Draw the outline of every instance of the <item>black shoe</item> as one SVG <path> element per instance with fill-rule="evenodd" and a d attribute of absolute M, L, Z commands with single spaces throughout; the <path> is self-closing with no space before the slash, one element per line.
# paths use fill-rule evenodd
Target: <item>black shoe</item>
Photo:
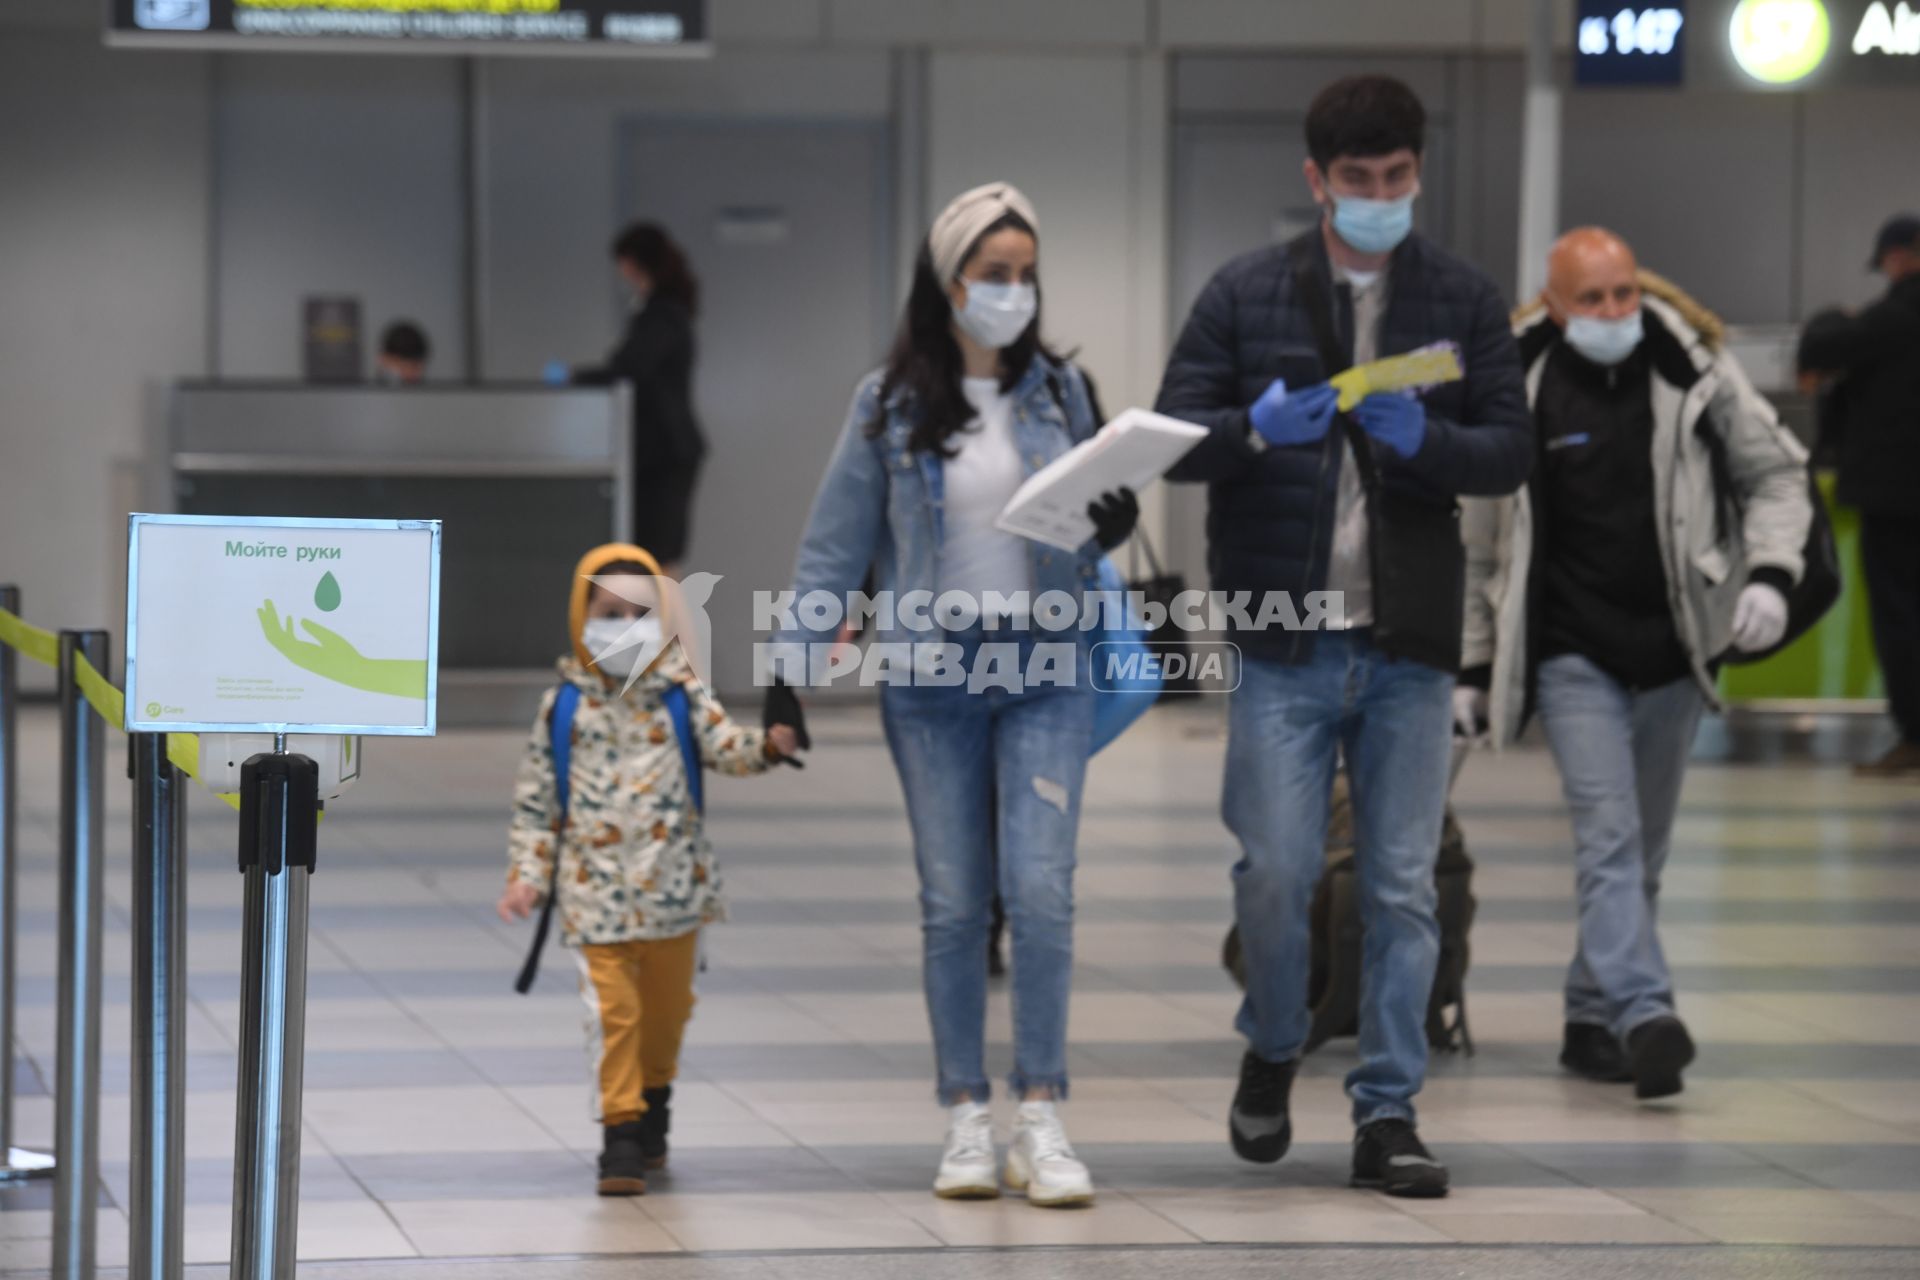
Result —
<path fill-rule="evenodd" d="M 1230 1115 L 1230 1136 L 1234 1152 L 1247 1161 L 1266 1164 L 1277 1162 L 1286 1154 L 1292 1138 L 1289 1105 L 1290 1091 L 1298 1065 L 1298 1059 L 1280 1064 L 1267 1063 L 1249 1050 L 1243 1058 L 1239 1085 L 1234 1098 Z"/>
<path fill-rule="evenodd" d="M 1626 1044 L 1627 1058 L 1634 1082 L 1636 1098 L 1655 1099 L 1675 1095 L 1682 1091 L 1681 1071 L 1693 1061 L 1697 1050 L 1685 1026 L 1676 1016 L 1659 1016 L 1641 1024 L 1629 1032 Z"/>
<path fill-rule="evenodd" d="M 605 1127 L 603 1152 L 599 1160 L 598 1192 L 602 1196 L 632 1196 L 646 1193 L 645 1161 L 642 1151 L 643 1121 L 635 1121 Z"/>
<path fill-rule="evenodd" d="M 670 1128 L 672 1087 L 668 1085 L 643 1090 L 643 1098 L 647 1108 L 638 1123 L 640 1127 L 640 1146 L 645 1168 L 655 1171 L 666 1166 L 668 1155 L 668 1133 Z"/>
<path fill-rule="evenodd" d="M 1447 1196 L 1450 1177 L 1445 1166 L 1435 1160 L 1419 1138 L 1413 1124 L 1397 1118 L 1375 1121 L 1364 1126 L 1356 1133 L 1351 1184 L 1357 1188 L 1377 1189 L 1391 1196 L 1410 1198 L 1437 1198 Z"/>
<path fill-rule="evenodd" d="M 1626 1054 L 1616 1038 L 1606 1028 L 1590 1024 L 1566 1023 L 1564 1031 L 1563 1048 L 1559 1060 L 1561 1066 L 1573 1074 L 1601 1083 L 1626 1083 L 1634 1080 Z"/>

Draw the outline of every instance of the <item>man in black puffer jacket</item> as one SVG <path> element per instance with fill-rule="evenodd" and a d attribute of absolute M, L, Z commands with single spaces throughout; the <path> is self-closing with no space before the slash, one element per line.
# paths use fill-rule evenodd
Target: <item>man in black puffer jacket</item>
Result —
<path fill-rule="evenodd" d="M 1503 300 L 1487 278 L 1410 231 L 1424 139 L 1425 109 L 1403 83 L 1365 75 L 1331 84 L 1307 115 L 1307 181 L 1323 210 L 1322 226 L 1291 244 L 1255 251 L 1224 266 L 1202 293 L 1174 349 L 1156 407 L 1211 431 L 1171 474 L 1209 484 L 1208 559 L 1215 591 L 1250 594 L 1249 625 L 1232 632 L 1243 653 L 1240 685 L 1233 695 L 1223 814 L 1244 848 L 1234 872 L 1236 913 L 1249 976 L 1237 1027 L 1249 1041 L 1229 1126 L 1235 1151 L 1254 1162 L 1278 1161 L 1291 1139 L 1287 1095 L 1311 1023 L 1306 1008 L 1310 900 L 1321 870 L 1330 781 L 1343 749 L 1357 818 L 1357 867 L 1365 932 L 1359 1066 L 1346 1080 L 1357 1130 L 1352 1182 L 1402 1196 L 1445 1195 L 1449 1175 L 1417 1138 L 1413 1103 L 1427 1066 L 1424 1021 L 1438 950 L 1433 879 L 1448 780 L 1451 693 L 1459 655 L 1464 576 L 1455 496 L 1508 494 L 1523 483 L 1535 453 L 1520 361 Z M 1456 345 L 1466 377 L 1413 395 L 1373 394 L 1341 413 L 1326 380 L 1347 367 L 1443 341 Z M 1325 631 L 1261 629 L 1262 602 L 1283 593 L 1304 609 L 1317 591 L 1342 599 Z"/>
<path fill-rule="evenodd" d="M 1889 219 L 1876 239 L 1871 264 L 1891 282 L 1886 294 L 1858 314 L 1826 313 L 1810 321 L 1800 341 L 1799 364 L 1804 371 L 1840 377 L 1832 389 L 1838 438 L 1838 502 L 1860 510 L 1862 567 L 1870 606 L 1873 638 L 1900 741 L 1880 760 L 1856 768 L 1864 776 L 1909 777 L 1920 775 L 1920 511 L 1913 499 L 1913 479 L 1920 471 L 1920 216 L 1906 214 Z"/>

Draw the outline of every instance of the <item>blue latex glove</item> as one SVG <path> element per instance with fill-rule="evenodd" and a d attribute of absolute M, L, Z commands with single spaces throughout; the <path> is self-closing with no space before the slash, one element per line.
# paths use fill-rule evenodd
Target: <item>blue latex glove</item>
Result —
<path fill-rule="evenodd" d="M 1333 420 L 1339 392 L 1324 382 L 1289 393 L 1283 380 L 1275 379 L 1249 409 L 1249 418 L 1255 430 L 1270 444 L 1280 446 L 1307 444 L 1324 438 Z"/>
<path fill-rule="evenodd" d="M 1352 414 L 1370 438 L 1387 446 L 1404 459 L 1413 457 L 1422 446 L 1426 432 L 1426 410 L 1418 399 L 1395 393 L 1374 393 L 1363 398 Z"/>
<path fill-rule="evenodd" d="M 545 383 L 552 386 L 565 386 L 571 382 L 571 369 L 563 360 L 553 359 L 547 361 L 543 367 L 542 376 Z"/>

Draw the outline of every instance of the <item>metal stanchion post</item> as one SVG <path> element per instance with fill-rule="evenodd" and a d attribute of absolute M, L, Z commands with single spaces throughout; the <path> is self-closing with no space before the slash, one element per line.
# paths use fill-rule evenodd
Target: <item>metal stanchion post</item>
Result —
<path fill-rule="evenodd" d="M 92 1280 L 95 1273 L 95 1232 L 98 1189 L 104 803 L 104 747 L 108 727 L 85 702 L 76 679 L 77 660 L 84 656 L 96 670 L 106 671 L 110 638 L 105 631 L 64 631 L 60 634 L 59 679 L 62 754 L 61 767 L 59 965 L 55 1137 L 56 1156 L 52 1280 Z"/>
<path fill-rule="evenodd" d="M 245 876 L 242 995 L 231 1265 L 230 1280 L 293 1280 L 298 1209 L 309 876 L 314 866 L 318 809 L 318 769 L 313 759 L 285 753 L 285 735 L 277 735 L 274 754 L 252 756 L 242 768 L 239 866 Z"/>
<path fill-rule="evenodd" d="M 186 797 L 183 777 L 167 758 L 167 735 L 144 733 L 133 735 L 134 781 L 132 1122 L 129 1218 L 132 1280 L 179 1280 L 183 1273 L 186 948 L 185 943 Z"/>
<path fill-rule="evenodd" d="M 12 647 L 0 643 L 0 1182 L 52 1176 L 55 1166 L 51 1156 L 13 1147 L 14 1053 L 14 988 L 16 955 L 18 756 L 17 713 L 20 697 L 18 654 Z M 0 608 L 18 616 L 21 612 L 21 594 L 18 586 L 0 586 Z"/>

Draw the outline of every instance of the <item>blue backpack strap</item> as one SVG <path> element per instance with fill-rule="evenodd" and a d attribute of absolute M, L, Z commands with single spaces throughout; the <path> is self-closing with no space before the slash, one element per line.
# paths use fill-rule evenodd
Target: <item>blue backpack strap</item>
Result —
<path fill-rule="evenodd" d="M 578 685 L 568 682 L 559 686 L 549 718 L 549 737 L 554 773 L 559 821 L 564 824 L 570 802 L 570 765 L 572 729 L 580 698 Z"/>
<path fill-rule="evenodd" d="M 688 695 L 684 685 L 676 682 L 669 685 L 663 696 L 673 723 L 682 756 L 693 806 L 697 811 L 704 812 L 702 770 L 697 741 L 694 736 Z"/>
<path fill-rule="evenodd" d="M 573 725 L 581 696 L 579 688 L 570 681 L 559 686 L 550 711 L 548 726 L 556 795 L 556 810 L 553 876 L 543 903 L 529 953 L 515 982 L 515 991 L 524 995 L 530 990 L 537 976 L 541 957 L 547 939 L 558 894 L 560 851 L 570 800 L 570 766 Z"/>

